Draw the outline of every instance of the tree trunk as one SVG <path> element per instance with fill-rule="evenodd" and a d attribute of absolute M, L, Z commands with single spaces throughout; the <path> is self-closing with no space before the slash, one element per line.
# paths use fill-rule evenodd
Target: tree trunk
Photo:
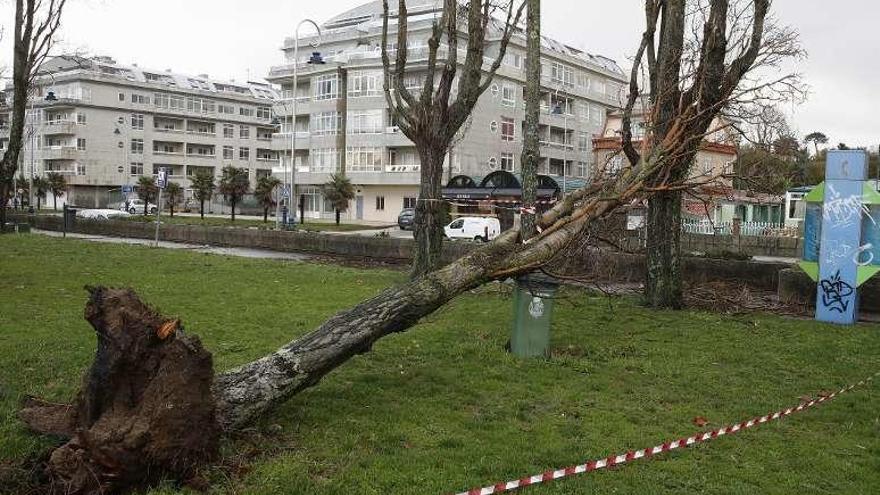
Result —
<path fill-rule="evenodd" d="M 143 216 L 146 217 L 148 216 L 149 201 L 146 199 L 144 199 L 144 211 Z"/>
<path fill-rule="evenodd" d="M 414 234 L 416 245 L 411 275 L 413 279 L 431 272 L 435 270 L 440 266 L 443 236 L 444 205 L 442 199 L 442 173 L 445 150 L 441 149 L 430 144 L 418 145 L 420 160 L 420 192 L 415 209 Z"/>
<path fill-rule="evenodd" d="M 649 199 L 647 216 L 647 270 L 644 297 L 649 306 L 660 308 L 681 309 L 683 295 L 680 268 L 680 245 L 682 196 L 680 192 L 663 192 L 655 195 Z"/>
<path fill-rule="evenodd" d="M 535 235 L 535 222 L 536 216 L 532 209 L 536 207 L 537 179 L 537 171 L 540 158 L 539 137 L 541 48 L 540 27 L 540 0 L 529 0 L 528 4 L 526 32 L 527 40 L 526 70 L 527 74 L 525 90 L 525 129 L 522 158 L 522 202 L 523 210 L 521 214 L 522 232 L 523 239 L 528 239 Z"/>
<path fill-rule="evenodd" d="M 264 207 L 264 220 L 263 218 L 264 223 L 267 223 L 268 221 L 268 213 L 269 209 L 268 207 Z"/>
<path fill-rule="evenodd" d="M 57 211 L 57 196 L 53 194 L 53 211 Z"/>
<path fill-rule="evenodd" d="M 339 209 L 335 209 L 335 221 L 337 226 L 341 225 L 340 224 L 340 211 Z"/>
<path fill-rule="evenodd" d="M 204 207 L 205 203 L 204 199 L 200 199 L 200 216 L 203 221 L 204 219 Z"/>
<path fill-rule="evenodd" d="M 234 200 L 230 202 L 231 206 L 231 221 L 234 222 L 235 220 L 235 207 L 236 203 Z"/>
<path fill-rule="evenodd" d="M 174 203 L 172 202 L 170 202 L 169 207 L 170 213 L 170 217 L 172 217 L 173 219 L 174 213 Z"/>
<path fill-rule="evenodd" d="M 7 213 L 8 193 L 9 185 L 0 177 L 0 230 L 7 222 Z"/>

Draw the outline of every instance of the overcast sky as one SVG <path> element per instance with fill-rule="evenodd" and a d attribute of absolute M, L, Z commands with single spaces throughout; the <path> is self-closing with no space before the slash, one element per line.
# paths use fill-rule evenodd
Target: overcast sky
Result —
<path fill-rule="evenodd" d="M 85 49 L 90 54 L 110 55 L 122 63 L 137 63 L 141 66 L 238 80 L 263 78 L 270 66 L 281 63 L 280 46 L 285 36 L 291 35 L 298 20 L 308 17 L 320 22 L 365 2 L 361 0 L 69 0 L 63 28 L 64 49 Z M 880 3 L 875 0 L 775 0 L 775 13 L 780 20 L 798 29 L 810 58 L 799 67 L 812 89 L 808 103 L 786 110 L 792 114 L 792 123 L 801 136 L 815 130 L 826 132 L 834 144 L 842 141 L 849 145 L 876 146 L 880 138 L 880 66 L 878 62 Z M 543 0 L 543 27 L 545 34 L 585 50 L 615 58 L 625 67 L 635 50 L 643 23 L 642 0 Z M 7 34 L 12 31 L 12 0 L 0 0 L 3 11 L 0 19 Z M 5 36 L 0 49 L 0 64 L 11 66 L 10 36 Z"/>

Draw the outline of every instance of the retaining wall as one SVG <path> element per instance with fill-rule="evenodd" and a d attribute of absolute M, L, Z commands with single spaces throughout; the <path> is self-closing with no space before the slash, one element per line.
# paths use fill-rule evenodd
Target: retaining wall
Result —
<path fill-rule="evenodd" d="M 793 268 L 779 271 L 778 295 L 782 300 L 815 306 L 817 288 L 817 284 L 799 268 Z M 880 312 L 880 278 L 876 277 L 863 284 L 859 289 L 860 295 L 860 310 L 864 312 L 871 312 L 876 313 Z"/>

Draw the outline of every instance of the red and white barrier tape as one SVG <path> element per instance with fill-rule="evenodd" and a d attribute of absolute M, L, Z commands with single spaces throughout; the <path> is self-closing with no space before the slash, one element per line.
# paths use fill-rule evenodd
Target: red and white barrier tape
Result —
<path fill-rule="evenodd" d="M 481 488 L 476 488 L 456 495 L 489 495 L 511 491 L 528 486 L 544 483 L 563 478 L 624 464 L 638 459 L 649 458 L 658 454 L 712 440 L 722 436 L 732 434 L 800 412 L 821 404 L 847 392 L 870 383 L 876 377 L 880 377 L 880 372 L 866 379 L 827 395 L 802 403 L 797 406 L 729 426 L 706 432 L 699 432 L 692 436 L 669 442 L 653 447 L 592 461 L 562 469 L 550 470 L 536 475 Z"/>

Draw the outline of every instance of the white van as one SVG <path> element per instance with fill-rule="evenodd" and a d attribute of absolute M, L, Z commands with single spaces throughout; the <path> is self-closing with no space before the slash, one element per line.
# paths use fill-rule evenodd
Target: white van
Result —
<path fill-rule="evenodd" d="M 444 228 L 445 235 L 450 239 L 468 239 L 478 241 L 487 242 L 496 238 L 501 232 L 499 219 L 492 217 L 461 217 L 452 222 Z"/>

